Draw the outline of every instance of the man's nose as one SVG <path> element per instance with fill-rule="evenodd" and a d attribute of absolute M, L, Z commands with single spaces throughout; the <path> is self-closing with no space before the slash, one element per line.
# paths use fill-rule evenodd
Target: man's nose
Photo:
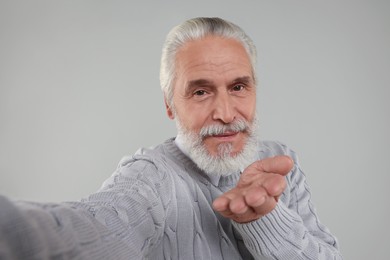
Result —
<path fill-rule="evenodd" d="M 225 94 L 218 94 L 214 103 L 213 120 L 218 120 L 225 124 L 230 123 L 234 120 L 236 116 L 235 107 L 233 101 L 228 93 L 223 93 Z"/>

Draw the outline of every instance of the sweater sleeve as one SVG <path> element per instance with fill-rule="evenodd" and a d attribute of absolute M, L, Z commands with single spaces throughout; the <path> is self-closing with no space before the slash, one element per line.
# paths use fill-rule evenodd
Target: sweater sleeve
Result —
<path fill-rule="evenodd" d="M 79 202 L 67 202 L 55 204 L 24 202 L 13 202 L 4 197 L 0 197 L 0 259 L 141 259 L 145 258 L 161 238 L 165 220 L 164 207 L 167 202 L 158 195 L 166 180 L 164 176 L 159 174 L 153 164 L 140 161 L 130 161 L 121 165 L 117 171 L 100 191 Z"/>
<path fill-rule="evenodd" d="M 292 157 L 295 163 L 294 169 L 287 175 L 288 188 L 281 197 L 275 209 L 268 214 L 256 221 L 244 224 L 234 222 L 233 224 L 238 231 L 242 236 L 247 247 L 251 252 L 255 259 L 313 259 L 342 259 L 338 246 L 337 240 L 319 220 L 311 200 L 311 194 L 304 175 L 299 166 L 296 154 L 283 145 L 284 153 Z"/>

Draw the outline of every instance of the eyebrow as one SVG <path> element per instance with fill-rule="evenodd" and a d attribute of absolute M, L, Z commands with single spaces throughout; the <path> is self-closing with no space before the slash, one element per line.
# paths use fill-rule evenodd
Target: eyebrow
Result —
<path fill-rule="evenodd" d="M 188 95 L 192 92 L 192 90 L 198 87 L 211 87 L 214 85 L 213 81 L 205 79 L 195 79 L 197 80 L 193 80 L 189 81 L 185 89 L 185 94 Z M 235 84 L 238 83 L 242 83 L 246 84 L 253 83 L 253 81 L 252 77 L 248 76 L 242 76 L 244 77 L 240 77 L 236 78 L 229 83 L 229 85 Z"/>
<path fill-rule="evenodd" d="M 248 84 L 250 83 L 254 83 L 252 77 L 248 76 L 242 76 L 244 77 L 239 77 L 235 79 L 231 82 L 231 84 L 240 83 Z"/>
<path fill-rule="evenodd" d="M 202 87 L 200 86 L 207 87 L 211 87 L 213 84 L 213 82 L 209 80 L 203 79 L 196 79 L 198 80 L 193 80 L 189 81 L 185 88 L 185 94 L 186 96 L 190 95 L 192 91 L 198 87 Z"/>

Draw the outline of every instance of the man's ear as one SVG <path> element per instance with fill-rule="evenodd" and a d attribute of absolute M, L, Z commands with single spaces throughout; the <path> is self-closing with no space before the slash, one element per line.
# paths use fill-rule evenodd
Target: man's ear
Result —
<path fill-rule="evenodd" d="M 173 111 L 171 107 L 168 103 L 165 97 L 164 98 L 164 102 L 166 107 L 166 111 L 169 118 L 173 120 L 175 117 Z"/>

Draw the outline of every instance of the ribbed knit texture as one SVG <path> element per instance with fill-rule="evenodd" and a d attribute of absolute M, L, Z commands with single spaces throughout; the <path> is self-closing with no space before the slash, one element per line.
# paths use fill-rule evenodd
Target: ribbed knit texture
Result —
<path fill-rule="evenodd" d="M 43 204 L 27 202 L 12 202 L 0 196 L 0 259 L 192 259 L 341 259 L 335 239 L 319 221 L 310 199 L 310 193 L 303 174 L 299 167 L 295 153 L 283 145 L 273 142 L 260 143 L 259 157 L 264 158 L 280 154 L 287 154 L 295 160 L 295 167 L 286 177 L 288 186 L 280 199 L 276 208 L 270 213 L 258 220 L 247 224 L 240 224 L 224 218 L 211 208 L 212 201 L 226 191 L 234 187 L 240 177 L 239 173 L 220 178 L 219 183 L 212 183 L 206 174 L 199 170 L 197 166 L 179 150 L 172 139 L 153 149 L 143 149 L 133 156 L 124 158 L 113 175 L 105 182 L 100 190 L 79 202 L 70 202 L 55 204 Z"/>

